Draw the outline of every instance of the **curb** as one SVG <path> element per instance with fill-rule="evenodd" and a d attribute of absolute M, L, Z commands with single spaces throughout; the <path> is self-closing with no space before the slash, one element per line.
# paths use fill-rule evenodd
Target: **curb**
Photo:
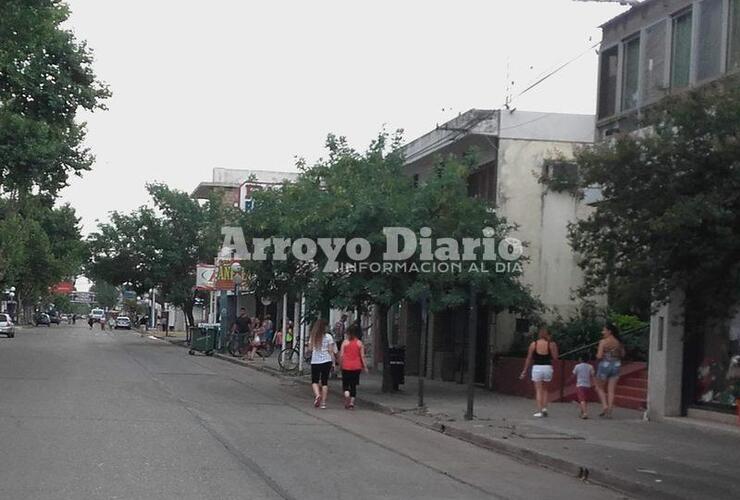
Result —
<path fill-rule="evenodd" d="M 403 419 L 416 425 L 468 443 L 478 447 L 505 455 L 527 465 L 535 465 L 597 485 L 601 486 L 622 494 L 649 497 L 653 500 L 679 500 L 683 497 L 678 497 L 637 482 L 632 482 L 624 478 L 602 470 L 593 470 L 583 465 L 510 443 L 504 440 L 486 437 L 439 422 L 428 423 L 409 416 L 402 410 L 358 397 L 357 401 L 365 408 L 369 410 Z M 289 380 L 309 385 L 309 382 L 301 377 L 289 376 L 270 367 L 253 363 L 219 353 L 214 353 L 213 357 L 285 380 Z M 184 343 L 157 337 L 173 345 L 188 348 Z M 342 394 L 336 390 L 329 390 L 333 395 Z"/>

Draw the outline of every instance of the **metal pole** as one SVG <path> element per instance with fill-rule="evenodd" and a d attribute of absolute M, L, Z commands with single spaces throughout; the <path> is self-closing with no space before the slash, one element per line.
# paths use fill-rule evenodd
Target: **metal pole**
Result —
<path fill-rule="evenodd" d="M 287 317 L 288 311 L 288 295 L 287 293 L 283 295 L 282 314 L 282 343 L 281 350 L 284 350 L 286 347 L 287 325 L 288 321 Z"/>
<path fill-rule="evenodd" d="M 304 342 L 305 330 L 304 320 L 305 312 L 305 295 L 301 293 L 300 315 L 294 323 L 299 325 L 299 373 L 303 375 Z"/>
<path fill-rule="evenodd" d="M 422 321 L 421 328 L 419 372 L 418 383 L 418 408 L 421 409 L 424 407 L 424 384 L 426 364 L 426 341 L 428 324 L 429 306 L 428 298 L 422 298 L 421 307 L 421 319 Z"/>
<path fill-rule="evenodd" d="M 156 305 L 155 298 L 156 292 L 155 288 L 152 288 L 151 301 L 151 328 L 156 331 L 156 308 L 155 303 Z"/>
<path fill-rule="evenodd" d="M 477 294 L 474 285 L 471 284 L 470 297 L 470 308 L 468 350 L 468 381 L 467 410 L 465 416 L 465 420 L 472 420 L 474 417 L 474 404 L 476 347 L 477 333 Z"/>

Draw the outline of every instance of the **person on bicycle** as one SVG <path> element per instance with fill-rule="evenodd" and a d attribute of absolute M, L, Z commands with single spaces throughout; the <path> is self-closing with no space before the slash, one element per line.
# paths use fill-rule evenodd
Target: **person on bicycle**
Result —
<path fill-rule="evenodd" d="M 274 332 L 274 328 L 273 323 L 269 314 L 265 316 L 265 317 L 262 323 L 263 334 L 264 336 L 264 341 L 269 342 L 273 341 Z"/>
<path fill-rule="evenodd" d="M 250 330 L 251 321 L 246 312 L 246 308 L 241 308 L 239 316 L 237 317 L 232 326 L 232 333 L 239 335 L 239 346 L 241 347 L 243 340 L 247 337 Z"/>

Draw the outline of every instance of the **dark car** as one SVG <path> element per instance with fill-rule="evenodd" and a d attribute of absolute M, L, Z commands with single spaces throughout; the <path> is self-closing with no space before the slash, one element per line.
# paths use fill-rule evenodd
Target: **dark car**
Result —
<path fill-rule="evenodd" d="M 54 312 L 49 312 L 51 313 L 48 313 L 50 319 L 50 323 L 56 324 L 59 325 L 61 324 L 61 317 L 58 313 Z"/>
<path fill-rule="evenodd" d="M 51 322 L 51 320 L 50 316 L 46 313 L 37 313 L 34 317 L 34 322 L 35 326 L 46 325 L 46 326 L 50 326 Z"/>

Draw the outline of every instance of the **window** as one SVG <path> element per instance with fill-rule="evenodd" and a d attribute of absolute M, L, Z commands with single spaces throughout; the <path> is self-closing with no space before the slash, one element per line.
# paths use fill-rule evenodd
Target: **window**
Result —
<path fill-rule="evenodd" d="M 671 87 L 676 88 L 688 87 L 690 80 L 691 49 L 692 39 L 692 11 L 687 12 L 678 16 L 673 19 L 672 44 L 671 79 Z"/>
<path fill-rule="evenodd" d="M 413 187 L 415 188 L 419 186 L 419 174 L 414 174 L 412 180 L 413 178 Z"/>
<path fill-rule="evenodd" d="M 697 80 L 702 81 L 720 76 L 721 70 L 722 31 L 722 18 L 723 0 L 702 0 L 699 4 L 698 34 L 696 63 L 697 65 Z"/>
<path fill-rule="evenodd" d="M 730 5 L 729 45 L 728 50 L 728 70 L 740 69 L 740 0 L 731 0 Z"/>
<path fill-rule="evenodd" d="M 632 109 L 638 106 L 639 84 L 639 68 L 640 46 L 640 38 L 636 37 L 624 43 L 623 54 L 622 99 L 621 110 L 627 110 Z"/>
<path fill-rule="evenodd" d="M 599 118 L 604 118 L 613 115 L 616 110 L 617 76 L 618 76 L 618 48 L 614 47 L 602 52 L 600 64 L 600 80 L 598 110 L 598 114 Z"/>
<path fill-rule="evenodd" d="M 641 86 L 642 90 L 641 97 L 643 103 L 651 103 L 656 101 L 665 95 L 666 85 L 665 71 L 666 69 L 666 41 L 667 23 L 662 21 L 646 29 L 643 39 L 644 47 L 644 59 L 641 72 Z"/>
<path fill-rule="evenodd" d="M 497 171 L 496 162 L 492 161 L 477 168 L 468 176 L 468 196 L 476 198 L 480 198 L 489 202 L 495 205 L 496 199 L 497 177 Z"/>

